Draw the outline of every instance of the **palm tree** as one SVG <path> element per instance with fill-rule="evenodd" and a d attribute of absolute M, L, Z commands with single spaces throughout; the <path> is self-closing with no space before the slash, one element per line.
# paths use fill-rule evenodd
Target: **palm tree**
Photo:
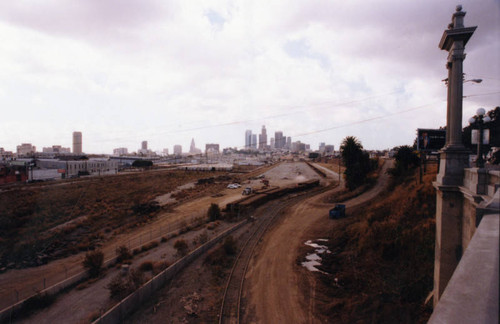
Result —
<path fill-rule="evenodd" d="M 346 168 L 345 172 L 344 172 L 348 189 L 353 190 L 365 182 L 367 174 L 370 170 L 370 164 L 369 155 L 363 151 L 363 147 L 360 141 L 355 136 L 348 136 L 343 141 L 340 148 L 342 160 Z"/>

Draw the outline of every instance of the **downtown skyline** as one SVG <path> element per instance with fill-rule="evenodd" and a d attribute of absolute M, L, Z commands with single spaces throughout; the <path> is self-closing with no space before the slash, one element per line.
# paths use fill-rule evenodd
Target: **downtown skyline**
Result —
<path fill-rule="evenodd" d="M 276 129 L 315 148 L 321 142 L 331 143 L 337 147 L 345 136 L 356 136 L 366 149 L 383 149 L 413 143 L 417 128 L 437 128 L 445 125 L 446 107 L 445 65 L 447 53 L 438 49 L 439 39 L 457 3 L 451 1 L 408 3 L 396 1 L 382 1 L 372 4 L 363 2 L 273 3 L 261 2 L 245 3 L 222 1 L 211 4 L 152 1 L 138 3 L 126 1 L 91 2 L 77 1 L 71 6 L 56 0 L 37 4 L 10 3 L 0 5 L 0 34 L 4 40 L 0 46 L 0 103 L 3 115 L 0 122 L 0 146 L 12 151 L 22 143 L 31 143 L 39 148 L 54 145 L 71 146 L 71 133 L 76 129 L 84 134 L 83 152 L 108 154 L 120 146 L 135 150 L 145 138 L 153 150 L 172 149 L 177 143 L 186 148 L 194 137 L 199 148 L 208 143 L 219 143 L 221 147 L 241 147 L 244 129 L 258 131 L 263 124 L 272 135 Z M 481 78 L 482 84 L 464 83 L 463 126 L 480 106 L 489 111 L 500 104 L 500 2 L 496 0 L 462 1 L 467 26 L 479 26 L 467 47 L 464 69 L 466 79 Z"/>

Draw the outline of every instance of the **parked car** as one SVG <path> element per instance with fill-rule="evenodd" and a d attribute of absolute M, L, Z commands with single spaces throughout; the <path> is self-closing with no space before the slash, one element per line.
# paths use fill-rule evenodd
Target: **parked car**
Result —
<path fill-rule="evenodd" d="M 345 212 L 346 206 L 343 204 L 336 204 L 334 208 L 329 211 L 329 218 L 334 219 L 342 218 L 345 217 Z"/>
<path fill-rule="evenodd" d="M 236 183 L 231 183 L 233 184 L 229 184 L 227 187 L 227 188 L 232 189 L 237 189 L 241 187 L 241 185 Z"/>

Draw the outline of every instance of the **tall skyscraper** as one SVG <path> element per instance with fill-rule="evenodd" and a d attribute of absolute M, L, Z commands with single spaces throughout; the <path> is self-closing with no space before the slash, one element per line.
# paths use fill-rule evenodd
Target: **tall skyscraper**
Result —
<path fill-rule="evenodd" d="M 265 149 L 265 148 L 267 144 L 267 132 L 264 124 L 262 127 L 261 134 L 259 136 L 259 141 L 258 148 L 261 149 Z"/>
<path fill-rule="evenodd" d="M 146 141 L 142 141 L 141 145 L 141 149 L 143 150 L 147 150 L 148 148 L 148 142 Z"/>
<path fill-rule="evenodd" d="M 245 135 L 245 148 L 247 149 L 251 147 L 252 133 L 252 131 L 250 130 L 246 130 Z"/>
<path fill-rule="evenodd" d="M 279 149 L 283 148 L 286 140 L 283 136 L 283 132 L 282 131 L 279 131 L 275 132 L 275 138 L 274 136 L 275 144 L 275 148 Z"/>
<path fill-rule="evenodd" d="M 76 154 L 82 154 L 82 132 L 73 132 L 73 153 Z"/>
<path fill-rule="evenodd" d="M 190 149 L 189 153 L 193 153 L 192 154 L 196 153 L 196 148 L 194 139 L 193 137 L 190 145 Z"/>
<path fill-rule="evenodd" d="M 251 148 L 256 149 L 257 149 L 257 134 L 252 134 L 251 139 Z"/>
<path fill-rule="evenodd" d="M 182 155 L 182 146 L 180 145 L 174 145 L 173 150 L 174 154 L 179 156 Z"/>
<path fill-rule="evenodd" d="M 271 149 L 274 149 L 275 147 L 275 140 L 272 136 L 270 139 L 270 145 Z"/>
<path fill-rule="evenodd" d="M 285 144 L 286 149 L 289 149 L 290 150 L 292 145 L 292 143 L 291 145 L 292 141 L 291 137 L 286 137 L 286 146 Z"/>

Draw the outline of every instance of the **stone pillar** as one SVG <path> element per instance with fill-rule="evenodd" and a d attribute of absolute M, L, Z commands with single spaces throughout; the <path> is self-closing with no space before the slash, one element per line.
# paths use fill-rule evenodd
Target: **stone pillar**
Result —
<path fill-rule="evenodd" d="M 469 166 L 469 154 L 462 142 L 462 108 L 463 86 L 463 62 L 465 58 L 465 46 L 477 27 L 464 27 L 464 18 L 465 14 L 461 6 L 457 6 L 456 11 L 452 17 L 452 22 L 444 32 L 438 48 L 449 52 L 446 66 L 448 70 L 447 115 L 447 124 L 446 144 L 440 152 L 440 166 L 438 176 L 434 185 L 437 190 L 435 263 L 434 280 L 434 305 L 436 305 L 460 259 L 462 252 L 462 243 L 461 239 L 462 229 L 461 222 L 462 216 L 463 196 L 459 188 L 463 183 L 464 169 Z"/>

